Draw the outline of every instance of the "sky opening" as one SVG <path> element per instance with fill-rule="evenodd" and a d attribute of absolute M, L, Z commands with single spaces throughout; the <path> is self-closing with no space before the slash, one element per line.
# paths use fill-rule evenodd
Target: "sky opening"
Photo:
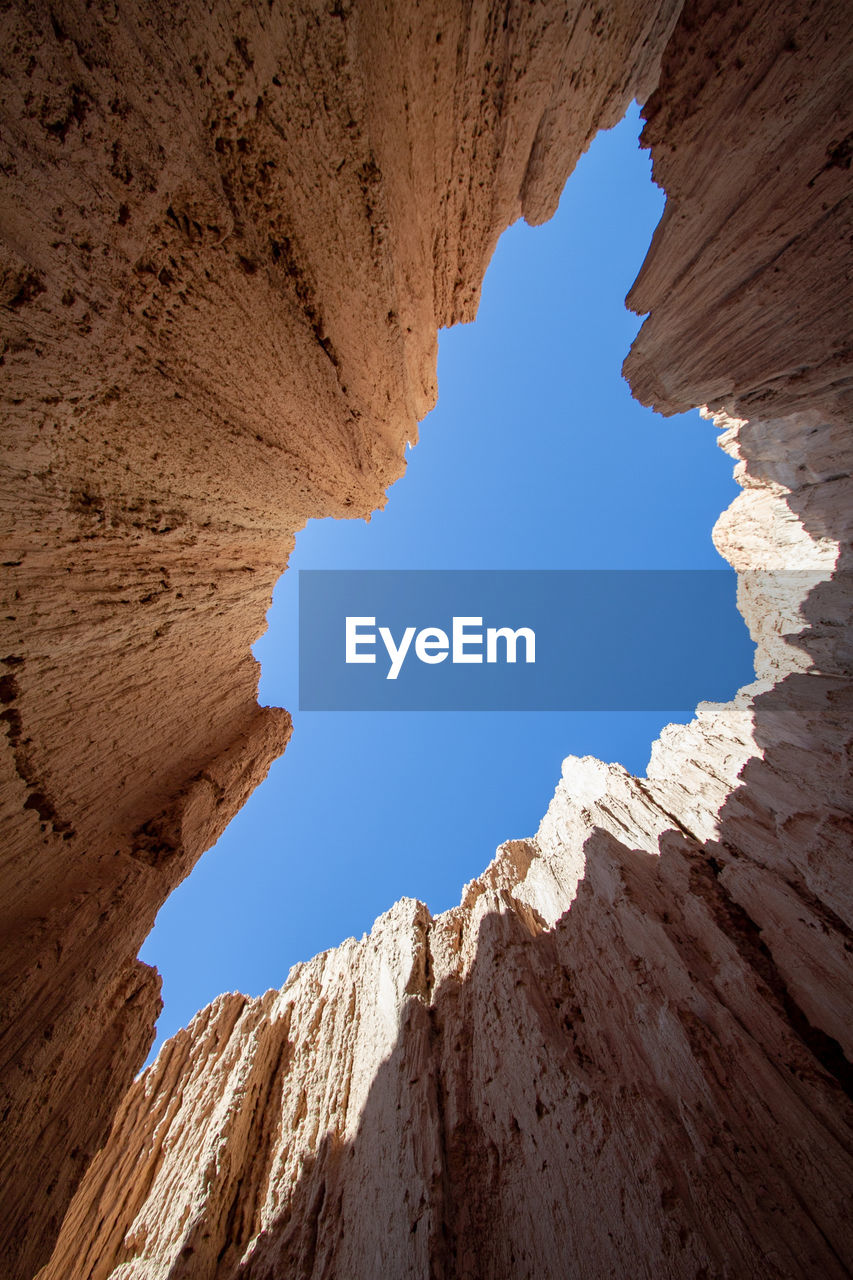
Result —
<path fill-rule="evenodd" d="M 458 903 L 462 885 L 483 871 L 502 841 L 534 834 L 559 779 L 564 756 L 591 754 L 643 774 L 652 742 L 666 723 L 689 719 L 694 708 L 663 708 L 658 712 L 299 713 L 297 705 L 297 568 L 700 569 L 725 567 L 709 537 L 715 520 L 736 494 L 731 462 L 716 446 L 716 430 L 696 412 L 665 419 L 633 401 L 619 370 L 640 323 L 623 305 L 663 208 L 664 196 L 651 182 L 649 153 L 639 150 L 640 111 L 634 105 L 617 128 L 599 135 L 569 180 L 554 220 L 539 229 L 518 222 L 502 236 L 486 277 L 477 321 L 440 334 L 437 407 L 420 426 L 420 444 L 408 454 L 408 470 L 371 521 L 312 521 L 298 537 L 290 567 L 276 588 L 267 631 L 254 648 L 262 667 L 260 702 L 288 707 L 295 722 L 291 745 L 215 846 L 165 904 L 140 956 L 163 973 L 165 1002 L 155 1049 L 219 993 L 236 989 L 252 996 L 283 984 L 291 965 L 363 932 L 401 896 L 417 897 L 437 913 Z M 696 653 L 696 664 L 711 663 L 711 653 Z"/>

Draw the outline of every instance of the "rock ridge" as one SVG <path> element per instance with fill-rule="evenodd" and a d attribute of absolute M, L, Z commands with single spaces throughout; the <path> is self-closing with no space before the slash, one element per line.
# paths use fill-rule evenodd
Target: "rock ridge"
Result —
<path fill-rule="evenodd" d="M 393 5 L 94 4 L 37 1 L 2 11 L 0 270 L 7 435 L 2 482 L 4 533 L 3 785 L 2 1266 L 11 1277 L 49 1276 L 546 1275 L 579 1274 L 842 1276 L 852 1266 L 844 1197 L 849 1188 L 850 723 L 850 353 L 844 284 L 850 279 L 850 41 L 841 0 L 656 3 Z M 536 838 L 509 842 L 455 910 L 433 920 L 419 903 L 399 903 L 370 933 L 297 969 L 281 993 L 218 1000 L 136 1081 L 158 1010 L 157 976 L 134 958 L 159 906 L 266 773 L 291 732 L 286 712 L 258 706 L 253 644 L 297 531 L 311 516 L 367 516 L 402 470 L 404 449 L 434 398 L 436 328 L 473 317 L 483 273 L 500 232 L 515 218 L 547 219 L 576 160 L 599 128 L 616 122 L 634 95 L 645 101 L 645 138 L 668 204 L 629 303 L 647 318 L 624 367 L 636 395 L 666 413 L 703 403 L 726 419 L 744 493 L 718 527 L 718 544 L 741 574 L 740 603 L 759 648 L 758 682 L 731 703 L 664 732 L 644 781 L 594 761 L 571 761 Z"/>
<path fill-rule="evenodd" d="M 84 1179 L 42 1280 L 63 1276 L 185 1277 L 611 1275 L 630 1264 L 636 1276 L 845 1276 L 852 1256 L 849 1219 L 851 1094 L 849 832 L 850 673 L 824 636 L 844 637 L 851 600 L 849 576 L 836 570 L 851 536 L 811 538 L 781 477 L 792 456 L 772 459 L 781 424 L 719 420 L 745 489 L 714 530 L 717 545 L 743 575 L 740 604 L 757 644 L 758 679 L 728 704 L 701 704 L 690 724 L 668 726 L 655 746 L 645 780 L 589 757 L 567 759 L 553 800 L 535 837 L 505 843 L 483 874 L 464 888 L 459 906 L 433 918 L 423 903 L 404 898 L 378 919 L 370 934 L 294 967 L 283 988 L 259 998 L 221 997 L 169 1043 L 124 1099 L 110 1140 Z M 828 427 L 804 434 L 810 473 L 831 435 L 836 466 L 850 463 L 850 443 Z M 767 583 L 775 584 L 777 613 L 800 621 L 782 637 L 767 625 Z M 268 1091 L 263 1115 L 245 1085 L 249 1071 L 260 1071 Z M 236 1181 L 254 1191 L 239 1195 L 239 1227 L 227 1202 Z M 251 1124 L 261 1125 L 263 1141 L 244 1141 Z"/>

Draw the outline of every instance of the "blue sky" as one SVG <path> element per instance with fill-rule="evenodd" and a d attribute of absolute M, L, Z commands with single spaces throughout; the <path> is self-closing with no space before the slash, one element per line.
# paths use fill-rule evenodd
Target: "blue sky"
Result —
<path fill-rule="evenodd" d="M 598 137 L 567 184 L 557 216 L 541 229 L 518 223 L 503 234 L 486 277 L 477 321 L 440 334 L 438 406 L 421 425 L 419 441 L 384 510 L 364 521 L 313 521 L 299 536 L 290 568 L 723 568 L 710 539 L 711 525 L 736 494 L 729 461 L 715 445 L 716 430 L 695 412 L 666 420 L 633 402 L 619 369 L 640 323 L 622 302 L 641 264 L 665 199 L 651 181 L 649 155 L 638 148 L 639 113 L 635 106 L 617 128 Z M 552 795 L 566 754 L 593 754 L 642 774 L 659 728 L 673 719 L 688 719 L 693 708 L 663 708 L 657 713 L 337 713 L 297 711 L 297 573 L 290 572 L 278 583 L 266 633 L 254 647 L 262 666 L 260 701 L 293 711 L 294 739 L 267 779 L 162 910 L 140 956 L 163 973 L 165 1008 L 160 1020 L 158 1045 L 223 990 L 257 993 L 282 985 L 292 964 L 366 930 L 402 894 L 422 899 L 436 912 L 456 904 L 463 884 L 483 870 L 501 841 L 534 833 Z M 696 652 L 696 665 L 713 663 L 712 652 Z"/>

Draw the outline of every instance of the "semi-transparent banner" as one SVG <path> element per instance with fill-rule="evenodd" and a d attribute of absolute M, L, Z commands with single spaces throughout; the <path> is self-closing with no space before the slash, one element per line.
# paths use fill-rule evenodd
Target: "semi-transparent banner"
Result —
<path fill-rule="evenodd" d="M 692 710 L 700 700 L 726 701 L 751 678 L 754 647 L 735 605 L 737 581 L 732 570 L 418 571 L 301 570 L 299 574 L 299 677 L 301 710 L 579 710 Z"/>

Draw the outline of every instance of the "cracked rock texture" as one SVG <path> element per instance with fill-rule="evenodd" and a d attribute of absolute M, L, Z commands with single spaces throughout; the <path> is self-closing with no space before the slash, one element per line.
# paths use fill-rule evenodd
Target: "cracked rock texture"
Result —
<path fill-rule="evenodd" d="M 597 131 L 653 86 L 678 0 L 621 3 L 607 14 L 597 6 L 453 4 L 150 3 L 29 0 L 2 6 L 0 284 L 5 435 L 3 456 L 4 722 L 0 1078 L 2 1269 L 28 1276 L 46 1258 L 69 1199 L 152 1042 L 160 980 L 135 958 L 162 902 L 240 806 L 288 741 L 288 714 L 257 707 L 257 666 L 250 653 L 297 531 L 309 517 L 368 515 L 403 469 L 404 446 L 435 399 L 436 328 L 474 315 L 481 278 L 500 232 L 523 212 L 533 221 L 550 216 L 570 168 Z"/>
<path fill-rule="evenodd" d="M 849 485 L 841 539 L 811 537 L 803 515 L 818 486 L 832 504 L 838 481 L 816 481 L 823 448 L 849 467 L 853 453 L 840 430 L 799 423 L 809 477 L 803 490 L 787 490 L 771 453 L 786 424 L 728 422 L 723 444 L 742 459 L 748 445 L 763 464 L 738 463 L 745 490 L 717 525 L 716 542 L 741 572 L 741 604 L 769 674 L 725 705 L 702 704 L 692 722 L 665 730 L 643 781 L 591 758 L 570 758 L 537 835 L 505 844 L 456 908 L 433 919 L 424 904 L 404 899 L 378 920 L 370 934 L 295 967 L 283 988 L 255 999 L 225 994 L 169 1042 L 124 1098 L 109 1142 L 90 1167 L 42 1280 L 81 1277 L 157 1278 L 606 1276 L 845 1277 L 853 1257 L 850 1220 L 853 1023 L 850 1016 L 850 753 L 853 704 L 843 644 L 851 606 L 850 582 L 834 566 L 851 533 Z M 766 625 L 769 593 L 792 622 L 782 635 Z"/>
<path fill-rule="evenodd" d="M 851 65 L 847 7 L 841 3 L 424 4 L 38 3 L 2 10 L 0 267 L 6 431 L 2 487 L 5 551 L 3 863 L 2 1181 L 4 1273 L 44 1277 L 431 1276 L 845 1276 L 850 1268 L 850 664 L 850 243 Z M 705 402 L 725 427 L 744 491 L 717 527 L 718 544 L 741 574 L 740 602 L 759 647 L 756 685 L 663 734 L 645 781 L 593 760 L 570 761 L 537 836 L 508 843 L 455 910 L 433 920 L 420 903 L 400 902 L 363 938 L 296 968 L 284 989 L 255 1000 L 225 995 L 171 1041 L 137 1082 L 158 1007 L 157 976 L 134 958 L 159 906 L 264 775 L 290 733 L 285 711 L 258 708 L 251 648 L 296 532 L 311 515 L 367 515 L 402 469 L 404 446 L 433 400 L 436 327 L 471 317 L 495 239 L 513 218 L 547 219 L 576 159 L 598 128 L 613 124 L 637 95 L 667 209 L 629 302 L 648 316 L 625 367 L 637 396 L 667 412 Z"/>

